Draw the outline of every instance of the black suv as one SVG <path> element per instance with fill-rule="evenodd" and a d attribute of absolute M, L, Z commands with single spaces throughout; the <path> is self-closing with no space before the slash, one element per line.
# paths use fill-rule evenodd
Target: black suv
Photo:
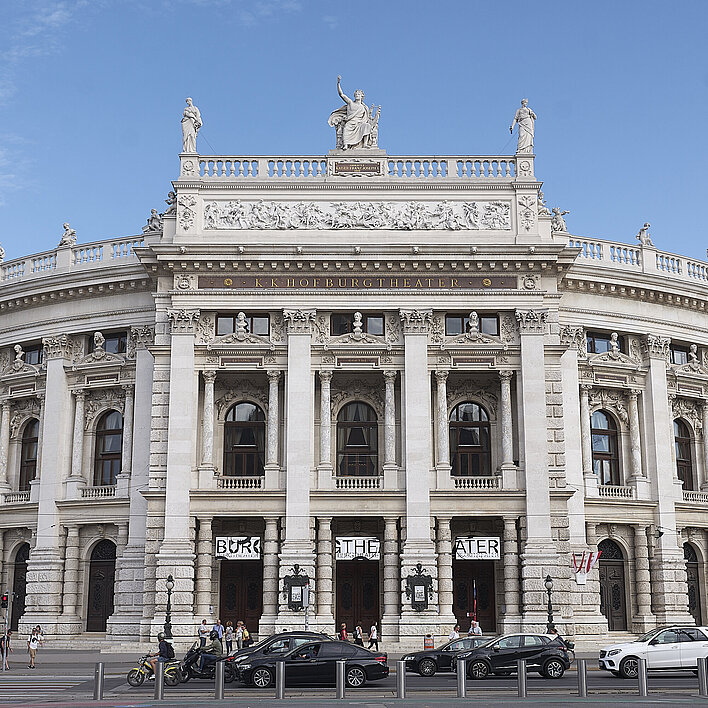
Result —
<path fill-rule="evenodd" d="M 331 639 L 328 635 L 321 633 L 305 631 L 294 631 L 292 632 L 283 632 L 269 636 L 252 646 L 243 648 L 235 651 L 230 654 L 227 659 L 229 661 L 234 661 L 246 656 L 252 656 L 256 657 L 265 656 L 280 656 L 303 644 L 318 640 Z"/>
<path fill-rule="evenodd" d="M 406 663 L 406 671 L 411 671 L 426 677 L 432 676 L 439 671 L 451 671 L 453 662 L 457 657 L 458 652 L 475 648 L 491 640 L 491 637 L 473 636 L 452 640 L 438 648 L 420 651 L 404 655 L 403 659 Z"/>
<path fill-rule="evenodd" d="M 477 648 L 457 654 L 455 659 L 466 659 L 467 675 L 473 679 L 484 679 L 491 673 L 499 675 L 509 675 L 517 670 L 517 660 L 525 660 L 528 669 L 537 671 L 543 676 L 554 679 L 561 678 L 575 657 L 569 651 L 572 645 L 556 635 L 522 633 L 504 635 Z M 453 670 L 456 670 L 456 662 L 453 662 Z"/>

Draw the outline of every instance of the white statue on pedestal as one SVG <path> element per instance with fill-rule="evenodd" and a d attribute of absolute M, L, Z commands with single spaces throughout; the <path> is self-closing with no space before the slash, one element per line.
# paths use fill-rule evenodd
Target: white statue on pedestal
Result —
<path fill-rule="evenodd" d="M 187 105 L 184 110 L 182 119 L 183 149 L 183 153 L 196 153 L 196 143 L 198 131 L 202 126 L 202 119 L 198 108 L 193 105 L 192 98 L 188 97 L 186 100 Z"/>
<path fill-rule="evenodd" d="M 510 132 L 513 133 L 514 124 L 518 124 L 518 133 L 517 154 L 528 154 L 533 153 L 533 146 L 536 115 L 528 106 L 528 99 L 524 98 L 521 102 L 521 108 L 517 109 L 515 116 L 510 127 Z"/>
<path fill-rule="evenodd" d="M 69 223 L 67 222 L 63 224 L 64 232 L 58 245 L 59 246 L 70 246 L 76 244 L 77 238 L 75 230 L 71 229 Z"/>
<path fill-rule="evenodd" d="M 551 224 L 551 228 L 553 232 L 559 232 L 566 233 L 568 232 L 566 222 L 563 217 L 571 212 L 565 210 L 561 211 L 561 209 L 555 206 L 552 210 L 553 214 Z"/>
<path fill-rule="evenodd" d="M 654 246 L 653 242 L 651 238 L 648 230 L 650 227 L 650 223 L 646 222 L 642 228 L 640 228 L 639 233 L 635 236 L 642 246 Z"/>
<path fill-rule="evenodd" d="M 337 89 L 340 96 L 346 105 L 334 111 L 329 117 L 328 124 L 336 129 L 337 137 L 336 148 L 345 150 L 361 148 L 376 148 L 378 144 L 378 124 L 381 106 L 375 114 L 373 103 L 370 111 L 364 103 L 364 92 L 360 90 L 355 91 L 353 100 L 343 93 L 340 83 L 342 77 L 338 75 L 337 84 Z"/>

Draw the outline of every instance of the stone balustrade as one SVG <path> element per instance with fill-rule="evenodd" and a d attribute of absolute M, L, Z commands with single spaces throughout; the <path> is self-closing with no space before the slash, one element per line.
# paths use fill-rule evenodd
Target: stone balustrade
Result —
<path fill-rule="evenodd" d="M 11 492 L 4 494 L 4 504 L 26 503 L 30 501 L 30 491 L 29 490 L 25 491 Z"/>
<path fill-rule="evenodd" d="M 81 498 L 89 499 L 116 497 L 116 485 L 106 485 L 104 486 L 97 486 L 85 487 L 81 489 Z"/>
<path fill-rule="evenodd" d="M 584 239 L 570 235 L 569 246 L 580 249 L 577 264 L 582 265 L 593 265 L 639 273 L 657 274 L 693 283 L 708 283 L 708 263 L 669 253 L 662 252 L 651 246 L 637 246 L 596 239 Z"/>
<path fill-rule="evenodd" d="M 598 485 L 598 493 L 599 497 L 610 498 L 631 499 L 635 499 L 635 489 L 631 486 L 607 485 Z"/>
<path fill-rule="evenodd" d="M 708 504 L 708 492 L 695 491 L 683 490 L 683 501 L 686 502 L 691 503 Z"/>
<path fill-rule="evenodd" d="M 358 490 L 369 490 L 382 488 L 383 478 L 379 476 L 343 477 L 334 477 L 335 489 Z"/>
<path fill-rule="evenodd" d="M 264 478 L 261 476 L 237 476 L 220 476 L 216 478 L 217 480 L 217 488 L 221 489 L 236 490 L 244 490 L 261 489 L 263 486 Z"/>
<path fill-rule="evenodd" d="M 516 156 L 384 156 L 384 174 L 375 175 L 380 178 L 493 179 L 512 179 L 516 177 Z M 198 161 L 198 179 L 257 179 L 310 178 L 323 179 L 328 176 L 328 157 L 316 156 L 199 156 Z M 183 160 L 182 175 L 190 180 L 193 164 L 190 156 L 186 155 Z M 527 170 L 532 171 L 532 160 L 527 158 Z M 346 161 L 347 155 L 336 155 L 337 159 Z"/>
<path fill-rule="evenodd" d="M 453 476 L 455 489 L 474 490 L 500 490 L 502 487 L 502 480 L 501 476 Z"/>
<path fill-rule="evenodd" d="M 133 253 L 133 249 L 144 245 L 144 236 L 135 236 L 131 237 L 58 248 L 54 250 L 9 261 L 0 264 L 0 282 L 11 282 L 23 278 L 96 266 L 100 267 L 119 261 L 138 261 Z"/>

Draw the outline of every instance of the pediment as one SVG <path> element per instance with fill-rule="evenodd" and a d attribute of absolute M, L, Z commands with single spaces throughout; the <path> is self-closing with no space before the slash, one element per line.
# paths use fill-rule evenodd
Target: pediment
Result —
<path fill-rule="evenodd" d="M 323 349 L 330 349 L 340 347 L 347 347 L 351 345 L 359 346 L 364 345 L 374 346 L 379 349 L 391 349 L 392 345 L 383 337 L 362 332 L 352 332 L 346 334 L 335 336 L 322 343 Z"/>
<path fill-rule="evenodd" d="M 691 362 L 681 365 L 674 365 L 669 368 L 675 375 L 687 375 L 692 376 L 699 375 L 708 376 L 708 369 L 697 362 Z"/>
<path fill-rule="evenodd" d="M 106 351 L 102 348 L 97 348 L 92 352 L 77 359 L 71 367 L 75 370 L 87 367 L 94 367 L 98 365 L 109 366 L 123 366 L 126 362 L 126 358 L 120 355 L 111 353 Z"/>
<path fill-rule="evenodd" d="M 250 345 L 275 349 L 275 344 L 268 338 L 258 335 L 253 334 L 246 332 L 240 331 L 218 337 L 210 341 L 207 345 L 207 350 L 230 349 L 235 345 L 241 346 L 246 345 Z"/>
<path fill-rule="evenodd" d="M 21 360 L 16 359 L 5 369 L 2 375 L 2 379 L 13 378 L 20 378 L 30 376 L 39 376 L 42 372 L 41 366 L 29 364 Z"/>
<path fill-rule="evenodd" d="M 619 351 L 610 351 L 597 354 L 588 354 L 587 359 L 587 363 L 592 366 L 598 365 L 602 365 L 630 366 L 634 368 L 640 368 L 641 362 Z"/>
<path fill-rule="evenodd" d="M 446 349 L 450 347 L 456 347 L 462 345 L 483 346 L 489 349 L 497 349 L 506 350 L 509 346 L 501 338 L 489 335 L 476 331 L 470 331 L 464 334 L 445 337 L 443 341 L 440 345 L 440 348 Z"/>

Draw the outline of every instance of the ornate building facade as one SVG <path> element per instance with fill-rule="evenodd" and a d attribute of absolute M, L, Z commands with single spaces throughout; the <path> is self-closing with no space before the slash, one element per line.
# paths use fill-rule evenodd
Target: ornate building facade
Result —
<path fill-rule="evenodd" d="M 637 246 L 572 236 L 544 204 L 530 150 L 507 156 L 392 157 L 370 145 L 320 156 L 266 157 L 205 156 L 184 151 L 167 212 L 151 216 L 142 236 L 85 244 L 67 236 L 55 250 L 2 263 L 0 290 L 0 553 L 3 588 L 14 591 L 13 627 L 40 624 L 53 635 L 95 632 L 113 639 L 148 640 L 164 622 L 167 576 L 173 576 L 172 625 L 175 636 L 191 636 L 201 618 L 240 620 L 259 633 L 304 626 L 303 595 L 290 590 L 309 580 L 308 625 L 331 632 L 342 622 L 380 623 L 383 638 L 404 645 L 425 631 L 441 635 L 476 612 L 485 632 L 546 627 L 545 576 L 553 577 L 555 621 L 563 634 L 591 637 L 610 631 L 638 632 L 673 620 L 705 622 L 708 540 L 708 265 L 657 250 L 645 230 Z M 583 585 L 574 582 L 571 555 L 599 549 L 603 554 Z"/>

